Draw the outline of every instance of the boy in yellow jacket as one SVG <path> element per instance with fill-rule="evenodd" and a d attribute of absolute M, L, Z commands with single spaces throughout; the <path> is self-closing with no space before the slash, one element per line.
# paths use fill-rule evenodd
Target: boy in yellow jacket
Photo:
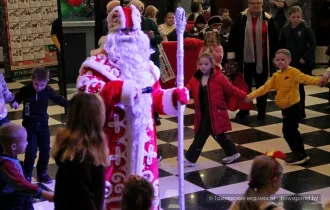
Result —
<path fill-rule="evenodd" d="M 285 49 L 281 49 L 276 52 L 275 59 L 275 64 L 279 70 L 262 86 L 248 95 L 245 101 L 249 102 L 254 99 L 263 95 L 272 90 L 276 90 L 275 103 L 281 109 L 283 118 L 283 127 L 282 131 L 284 135 L 284 138 L 288 144 L 293 154 L 292 157 L 287 159 L 286 163 L 290 165 L 296 165 L 304 163 L 310 159 L 307 155 L 304 148 L 303 140 L 298 130 L 300 118 L 300 105 L 299 84 L 312 85 L 320 85 L 320 79 L 316 77 L 312 77 L 304 74 L 297 69 L 290 66 L 289 65 L 291 61 L 291 52 Z"/>

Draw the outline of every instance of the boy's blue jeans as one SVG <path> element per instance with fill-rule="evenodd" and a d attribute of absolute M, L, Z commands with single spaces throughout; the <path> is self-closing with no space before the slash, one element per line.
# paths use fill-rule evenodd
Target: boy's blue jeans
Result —
<path fill-rule="evenodd" d="M 26 130 L 28 135 L 27 139 L 28 143 L 25 154 L 24 165 L 25 176 L 27 177 L 31 177 L 35 160 L 37 156 L 37 152 L 39 147 L 39 156 L 38 161 L 36 166 L 38 175 L 47 172 L 48 164 L 50 156 L 50 133 L 49 129 L 48 124 L 33 123 L 24 123 L 23 121 L 23 126 L 24 126 Z"/>

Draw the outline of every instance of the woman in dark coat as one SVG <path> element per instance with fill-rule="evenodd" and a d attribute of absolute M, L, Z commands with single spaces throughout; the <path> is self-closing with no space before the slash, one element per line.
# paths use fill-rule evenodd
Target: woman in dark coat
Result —
<path fill-rule="evenodd" d="M 278 48 L 278 35 L 274 21 L 268 13 L 264 12 L 262 8 L 263 4 L 263 0 L 249 0 L 249 5 L 247 9 L 239 14 L 236 18 L 231 29 L 228 42 L 228 52 L 227 57 L 229 64 L 238 63 L 238 68 L 244 72 L 244 78 L 250 89 L 252 86 L 252 79 L 253 77 L 257 88 L 265 84 L 271 71 L 273 68 L 273 59 Z M 258 119 L 260 120 L 264 120 L 266 115 L 267 95 L 266 95 L 257 99 Z M 245 110 L 241 110 L 237 115 L 238 118 L 243 118 L 249 115 L 249 111 Z"/>

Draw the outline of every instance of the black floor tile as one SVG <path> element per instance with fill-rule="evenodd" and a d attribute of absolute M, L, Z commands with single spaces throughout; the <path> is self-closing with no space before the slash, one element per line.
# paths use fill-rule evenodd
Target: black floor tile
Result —
<path fill-rule="evenodd" d="M 329 92 L 322 92 L 324 93 L 320 93 L 311 95 L 309 96 L 320 98 L 326 100 L 330 99 L 329 98 Z"/>
<path fill-rule="evenodd" d="M 241 157 L 236 160 L 235 161 L 233 164 L 239 162 L 241 162 L 254 159 L 257 156 L 263 154 L 256 151 L 242 146 L 238 146 L 237 148 L 239 152 L 241 155 Z M 223 150 L 222 149 L 219 149 L 210 151 L 204 152 L 202 152 L 201 155 L 202 156 L 209 159 L 219 163 L 221 163 L 221 160 L 226 157 L 226 156 Z"/>
<path fill-rule="evenodd" d="M 318 147 L 328 145 L 330 144 L 330 133 L 322 130 L 321 131 L 317 131 L 308 133 L 302 134 L 301 135 L 304 141 L 304 144 L 309 145 L 314 147 Z"/>
<path fill-rule="evenodd" d="M 159 178 L 170 176 L 172 176 L 172 174 L 165 171 L 159 168 Z"/>
<path fill-rule="evenodd" d="M 266 112 L 270 112 L 279 111 L 280 109 L 279 108 L 275 103 L 275 101 L 268 101 L 267 104 L 266 108 Z"/>
<path fill-rule="evenodd" d="M 325 188 L 330 186 L 330 177 L 327 176 L 307 169 L 303 169 L 305 170 L 301 170 L 287 173 L 283 174 L 282 183 L 282 188 L 294 193 L 298 194 L 315 190 Z"/>
<path fill-rule="evenodd" d="M 247 181 L 248 177 L 247 175 L 243 173 L 230 168 L 225 166 L 218 166 L 220 167 L 216 167 L 203 170 L 186 173 L 185 174 L 185 180 L 190 182 L 200 187 L 205 189 L 209 189 L 238 183 L 242 182 Z"/>
<path fill-rule="evenodd" d="M 269 125 L 280 123 L 282 122 L 282 119 L 268 115 L 267 114 L 265 120 L 259 120 L 257 119 L 257 115 L 253 115 L 255 116 L 249 116 L 244 119 L 235 119 L 231 121 L 238 123 L 239 124 L 240 124 L 251 127 L 257 127 Z"/>
<path fill-rule="evenodd" d="M 194 125 L 194 114 L 186 114 L 188 115 L 184 115 L 184 126 L 190 126 Z M 170 117 L 172 118 L 168 118 L 165 120 L 169 120 L 169 121 L 177 123 L 178 122 L 178 118 L 176 117 Z"/>
<path fill-rule="evenodd" d="M 324 116 L 316 117 L 308 119 L 304 119 L 301 123 L 312 127 L 322 129 L 326 129 L 330 128 L 330 116 L 328 115 Z"/>
<path fill-rule="evenodd" d="M 250 143 L 262 141 L 272 139 L 277 138 L 279 137 L 259 130 L 253 129 L 248 129 L 244 130 L 231 132 L 227 134 L 233 142 L 240 145 Z"/>
<path fill-rule="evenodd" d="M 307 109 L 318 112 L 328 114 L 326 109 L 329 104 L 327 103 L 322 103 L 324 104 L 319 104 L 310 106 L 306 106 L 306 110 Z"/>
<path fill-rule="evenodd" d="M 162 157 L 163 159 L 177 157 L 178 155 L 178 147 L 175 146 L 171 144 L 160 144 L 162 145 L 158 145 L 158 149 L 159 153 Z"/>
<path fill-rule="evenodd" d="M 158 131 L 157 134 L 157 138 L 163 141 L 168 142 L 176 142 L 178 139 L 178 129 L 168 129 L 170 130 Z M 184 127 L 184 139 L 190 139 L 194 138 L 194 133 L 193 129 L 192 129 L 188 127 Z"/>
<path fill-rule="evenodd" d="M 217 196 L 208 191 L 205 190 L 203 191 L 193 193 L 185 194 L 185 209 L 190 210 L 227 210 L 231 206 L 231 202 L 226 200 L 212 200 Z M 179 209 L 179 198 L 177 197 L 172 197 L 170 198 L 162 199 L 161 202 L 161 207 L 165 210 L 175 210 Z"/>

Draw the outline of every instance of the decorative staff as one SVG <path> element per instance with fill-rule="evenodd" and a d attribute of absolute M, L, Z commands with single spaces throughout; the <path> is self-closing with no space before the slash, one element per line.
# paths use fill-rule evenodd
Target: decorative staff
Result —
<path fill-rule="evenodd" d="M 175 16 L 175 20 L 177 35 L 177 87 L 181 89 L 184 87 L 184 74 L 183 72 L 184 68 L 183 64 L 184 58 L 183 39 L 183 35 L 186 28 L 186 21 L 185 12 L 183 8 L 179 7 L 176 11 Z M 180 209 L 183 210 L 185 209 L 184 184 L 184 151 L 183 140 L 184 132 L 183 134 L 184 120 L 184 111 L 185 107 L 178 103 L 178 159 L 179 165 L 178 163 L 179 179 L 179 201 Z"/>

